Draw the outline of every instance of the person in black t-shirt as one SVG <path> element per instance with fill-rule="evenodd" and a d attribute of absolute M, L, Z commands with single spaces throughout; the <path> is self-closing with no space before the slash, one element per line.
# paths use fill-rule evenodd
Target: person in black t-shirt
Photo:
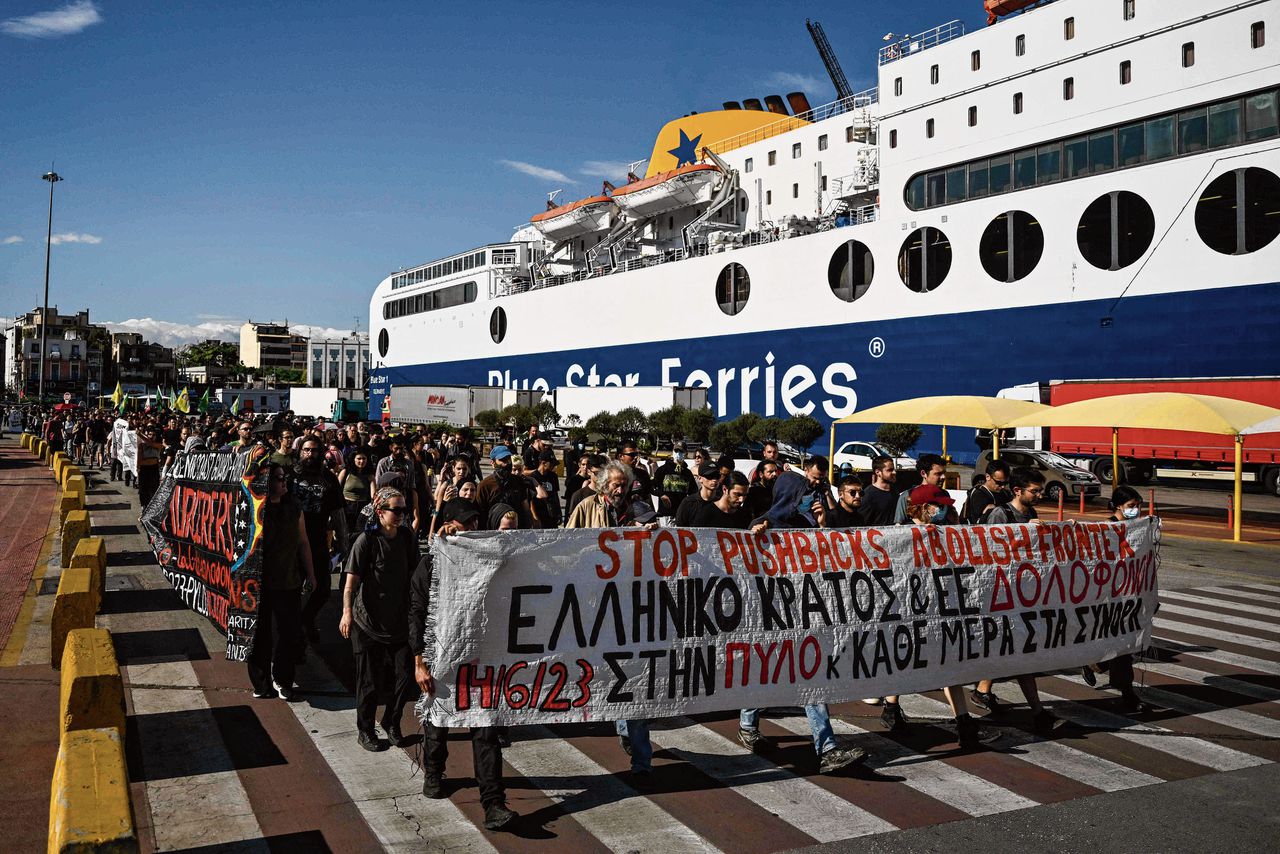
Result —
<path fill-rule="evenodd" d="M 546 522 L 545 527 L 559 527 L 561 520 L 560 515 L 559 480 L 555 472 L 556 459 L 553 451 L 548 448 L 543 450 L 536 462 L 536 467 L 533 477 L 545 494 L 545 499 L 540 496 L 543 506 L 543 514 Z"/>
<path fill-rule="evenodd" d="M 699 492 L 684 499 L 681 503 L 672 521 L 673 525 L 677 527 L 695 527 L 694 519 L 700 511 L 703 505 L 713 502 L 719 498 L 721 489 L 720 470 L 715 464 L 706 463 L 698 471 Z"/>
<path fill-rule="evenodd" d="M 978 524 L 985 512 L 990 508 L 1007 504 L 1012 497 L 1008 490 L 1010 467 L 1004 460 L 993 460 L 988 464 L 983 480 L 970 491 L 965 507 L 965 521 L 969 524 Z"/>
<path fill-rule="evenodd" d="M 861 508 L 863 524 L 869 526 L 879 526 L 892 524 L 896 505 L 896 496 L 894 491 L 897 474 L 894 460 L 887 456 L 879 456 L 872 460 L 872 482 L 864 491 Z"/>
<path fill-rule="evenodd" d="M 755 534 L 768 528 L 767 521 L 752 526 L 752 516 L 746 502 L 750 487 L 747 477 L 738 471 L 734 471 L 729 474 L 725 487 L 716 500 L 701 503 L 693 514 L 692 527 L 741 530 L 750 530 Z"/>
<path fill-rule="evenodd" d="M 838 493 L 838 502 L 825 514 L 824 527 L 831 528 L 851 528 L 865 525 L 862 512 L 862 506 L 864 490 L 862 483 L 853 475 L 841 479 L 837 485 Z"/>
<path fill-rule="evenodd" d="M 756 477 L 753 482 L 748 495 L 747 502 L 753 517 L 758 517 L 767 513 L 772 506 L 774 498 L 774 486 L 783 469 L 779 461 L 766 459 L 757 466 L 754 473 Z"/>
<path fill-rule="evenodd" d="M 674 446 L 672 457 L 659 466 L 654 476 L 655 489 L 659 496 L 659 511 L 661 515 L 668 516 L 674 515 L 685 498 L 697 491 L 696 477 L 689 470 L 684 461 L 684 446 L 678 443 Z"/>
<path fill-rule="evenodd" d="M 330 594 L 332 581 L 331 574 L 329 535 L 331 529 L 339 546 L 346 543 L 346 526 L 345 503 L 337 478 L 323 466 L 324 447 L 322 442 L 314 437 L 308 437 L 302 444 L 299 461 L 295 467 L 291 491 L 302 510 L 311 551 L 316 583 L 302 610 L 302 625 L 308 642 L 314 643 L 318 638 L 315 620 Z"/>
<path fill-rule="evenodd" d="M 653 491 L 651 479 L 648 472 L 643 466 L 638 464 L 640 460 L 636 443 L 632 441 L 625 441 L 620 445 L 617 455 L 617 459 L 630 467 L 633 473 L 633 482 L 630 489 L 630 497 L 633 502 L 639 501 L 652 506 L 653 502 L 652 495 Z"/>

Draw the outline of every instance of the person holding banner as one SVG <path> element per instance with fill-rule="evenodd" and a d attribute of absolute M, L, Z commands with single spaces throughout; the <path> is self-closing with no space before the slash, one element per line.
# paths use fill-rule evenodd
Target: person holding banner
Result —
<path fill-rule="evenodd" d="M 140 506 L 145 510 L 159 486 L 162 456 L 164 451 L 164 446 L 160 439 L 158 430 L 155 426 L 147 425 L 139 432 L 137 447 L 137 477 Z"/>
<path fill-rule="evenodd" d="M 295 671 L 296 647 L 300 634 L 301 590 L 304 575 L 314 585 L 314 571 L 307 534 L 300 507 L 289 493 L 288 477 L 282 467 L 272 464 L 269 471 L 268 498 L 263 513 L 263 552 L 261 589 L 254 642 L 246 663 L 254 697 L 260 699 L 281 697 L 287 701 L 294 700 L 293 684 Z"/>

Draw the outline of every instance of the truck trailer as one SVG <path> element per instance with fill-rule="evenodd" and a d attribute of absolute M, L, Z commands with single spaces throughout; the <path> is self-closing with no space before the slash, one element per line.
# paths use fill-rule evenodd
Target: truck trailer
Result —
<path fill-rule="evenodd" d="M 500 410 L 503 405 L 503 388 L 494 386 L 423 385 L 396 385 L 391 388 L 388 404 L 384 406 L 383 420 L 398 424 L 432 424 L 443 423 L 458 427 L 476 426 L 475 417 L 477 413 L 488 410 Z"/>

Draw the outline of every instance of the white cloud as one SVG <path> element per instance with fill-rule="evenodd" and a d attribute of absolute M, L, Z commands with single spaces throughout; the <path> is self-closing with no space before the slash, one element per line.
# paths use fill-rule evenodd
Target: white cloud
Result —
<path fill-rule="evenodd" d="M 571 184 L 576 182 L 560 171 L 520 161 L 501 159 L 499 163 L 524 174 L 544 180 Z"/>
<path fill-rule="evenodd" d="M 834 88 L 828 79 L 810 75 L 792 72 L 775 71 L 765 79 L 764 85 L 775 90 L 777 94 L 784 96 L 789 92 L 800 91 L 806 94 L 813 106 L 818 105 L 833 95 Z"/>
<path fill-rule="evenodd" d="M 102 237 L 86 233 L 63 232 L 52 235 L 49 242 L 53 245 L 58 245 L 70 243 L 78 243 L 95 245 L 102 243 Z"/>
<path fill-rule="evenodd" d="M 113 332 L 133 332 L 141 334 L 146 340 L 172 347 L 195 343 L 209 339 L 216 339 L 238 344 L 240 329 L 244 321 L 231 318 L 224 318 L 191 324 L 145 317 L 124 320 L 116 322 L 107 321 L 103 324 Z M 311 337 L 339 338 L 352 336 L 352 330 L 292 323 L 290 328 L 294 333 Z"/>
<path fill-rule="evenodd" d="M 24 238 L 17 235 L 10 235 L 0 240 L 0 245 L 11 245 L 24 242 Z"/>
<path fill-rule="evenodd" d="M 95 3 L 90 0 L 77 0 L 52 11 L 41 12 L 30 15 L 10 18 L 0 22 L 0 30 L 9 35 L 26 38 L 37 38 L 48 39 L 77 34 L 93 24 L 99 23 L 103 20 Z"/>
<path fill-rule="evenodd" d="M 584 162 L 578 171 L 582 174 L 588 176 L 614 180 L 625 180 L 630 162 L 589 160 Z"/>

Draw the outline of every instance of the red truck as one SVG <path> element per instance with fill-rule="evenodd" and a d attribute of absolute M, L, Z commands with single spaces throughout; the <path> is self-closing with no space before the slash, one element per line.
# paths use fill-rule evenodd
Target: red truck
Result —
<path fill-rule="evenodd" d="M 1229 481 L 1233 479 L 1234 439 L 1229 436 L 1174 430 L 1121 429 L 1119 433 L 1120 483 L 1145 484 L 1154 478 Z M 1239 399 L 1280 408 L 1280 377 L 1260 377 L 1163 379 L 1058 380 L 1001 390 L 1000 397 L 1031 400 L 1056 405 L 1113 395 L 1152 392 L 1183 392 Z M 1104 484 L 1112 478 L 1112 437 L 1110 429 L 1057 427 L 1049 429 L 1018 430 L 1011 444 L 1048 449 L 1088 467 Z M 1268 494 L 1280 495 L 1280 432 L 1246 435 L 1243 447 L 1243 481 L 1259 483 Z"/>

